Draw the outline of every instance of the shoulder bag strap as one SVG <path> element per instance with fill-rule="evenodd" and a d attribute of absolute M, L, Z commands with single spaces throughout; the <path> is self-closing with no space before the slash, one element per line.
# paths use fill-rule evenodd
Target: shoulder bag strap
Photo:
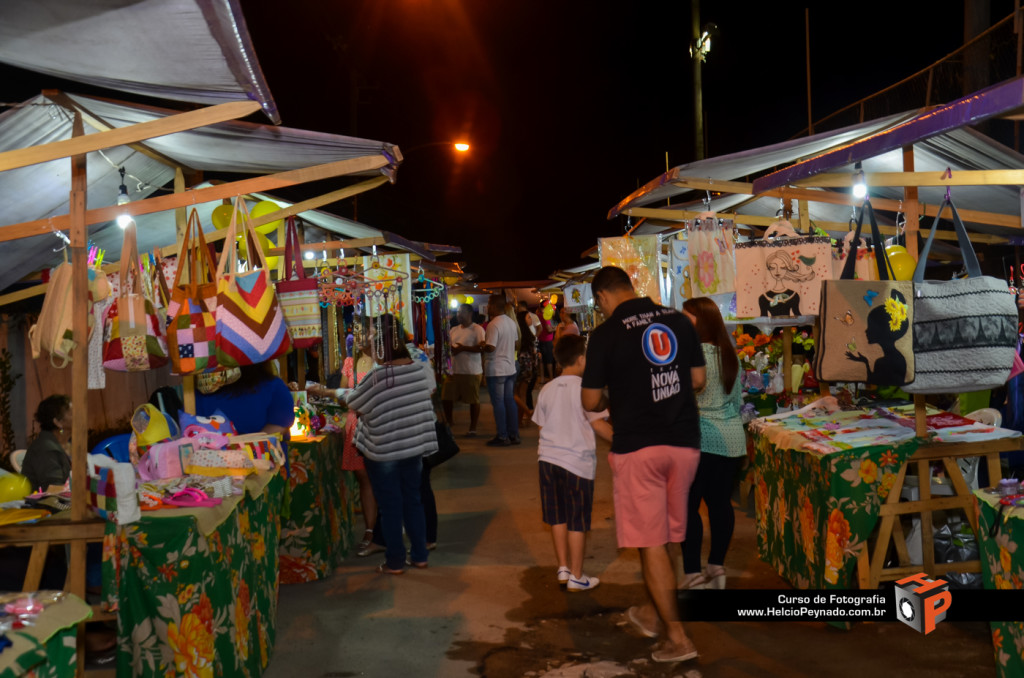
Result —
<path fill-rule="evenodd" d="M 927 239 L 919 255 L 919 259 L 913 277 L 913 282 L 918 283 L 923 282 L 927 259 L 934 239 L 940 218 L 948 204 L 952 213 L 954 227 L 965 266 L 969 277 L 981 277 L 982 275 L 979 262 L 959 213 L 950 198 L 945 198 L 938 210 Z"/>
<path fill-rule="evenodd" d="M 121 256 L 119 276 L 120 287 L 119 296 L 126 296 L 130 293 L 138 294 L 142 293 L 141 279 L 139 258 L 136 241 L 136 226 L 132 223 L 125 228 Z M 130 291 L 125 284 L 130 275 L 132 283 Z"/>
<path fill-rule="evenodd" d="M 287 217 L 285 252 L 286 272 L 282 279 L 286 280 L 304 280 L 306 277 L 301 255 L 301 249 L 295 217 L 291 216 Z M 293 265 L 295 277 L 293 279 Z"/>
<path fill-rule="evenodd" d="M 860 237 L 865 213 L 869 215 L 871 230 L 872 246 L 875 251 L 878 270 L 880 280 L 889 280 L 889 263 L 886 255 L 882 238 L 877 224 L 877 220 L 869 200 L 866 198 L 858 216 L 856 229 L 854 233 L 852 244 L 840 278 L 844 280 L 852 280 L 854 277 L 857 254 L 861 241 Z"/>

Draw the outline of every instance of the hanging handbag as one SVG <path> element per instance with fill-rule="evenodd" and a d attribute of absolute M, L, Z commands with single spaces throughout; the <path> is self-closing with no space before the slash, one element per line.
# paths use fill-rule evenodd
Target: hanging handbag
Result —
<path fill-rule="evenodd" d="M 761 239 L 735 245 L 736 270 L 744 272 L 736 281 L 736 317 L 806 316 L 817 314 L 822 282 L 833 278 L 830 238 L 822 236 L 799 236 L 788 222 L 780 221 L 770 225 Z M 690 275 L 696 291 L 701 287 L 699 278 L 707 272 L 696 267 Z M 691 259 L 695 256 L 690 245 Z"/>
<path fill-rule="evenodd" d="M 168 357 L 164 323 L 157 314 L 151 300 L 143 293 L 142 274 L 136 243 L 136 227 L 132 224 L 125 229 L 120 263 L 119 294 L 107 311 L 104 326 L 103 366 L 109 370 L 125 372 L 138 372 L 157 368 L 167 364 Z"/>
<path fill-rule="evenodd" d="M 448 424 L 439 418 L 435 423 L 435 431 L 437 439 L 437 450 L 423 457 L 423 464 L 430 469 L 436 468 L 453 457 L 461 451 Z"/>
<path fill-rule="evenodd" d="M 167 308 L 167 335 L 173 373 L 182 375 L 209 372 L 218 369 L 216 354 L 216 324 L 215 313 L 217 301 L 217 291 L 215 279 L 215 269 L 196 210 L 190 211 L 187 227 L 178 257 L 178 264 L 174 283 Z M 182 273 L 188 269 L 188 283 L 182 283 Z"/>
<path fill-rule="evenodd" d="M 292 344 L 296 348 L 311 348 L 320 342 L 322 337 L 322 328 L 319 295 L 319 281 L 314 277 L 307 278 L 303 266 L 297 228 L 294 217 L 288 217 L 286 229 L 285 262 L 285 274 L 282 280 L 276 283 L 277 296 L 283 312 Z"/>
<path fill-rule="evenodd" d="M 28 331 L 33 359 L 38 359 L 44 350 L 49 354 L 51 365 L 58 368 L 64 368 L 70 362 L 74 347 L 72 327 L 72 304 L 73 272 L 71 264 L 67 261 L 65 251 L 65 261 L 52 271 L 40 314 L 36 322 Z M 95 322 L 92 310 L 92 304 L 106 299 L 111 292 L 106 276 L 91 268 L 88 272 L 89 278 L 89 303 L 88 336 L 91 337 Z"/>
<path fill-rule="evenodd" d="M 869 201 L 865 200 L 859 215 L 851 249 L 839 280 L 826 280 L 822 284 L 819 314 L 821 331 L 815 362 L 815 373 L 820 381 L 859 382 L 880 385 L 902 386 L 915 380 L 915 360 L 911 328 L 914 321 L 913 289 L 911 281 L 889 281 L 889 266 L 874 213 Z M 854 271 L 865 212 L 869 215 L 879 280 L 854 280 Z"/>
<path fill-rule="evenodd" d="M 268 267 L 244 200 L 240 197 L 235 199 L 235 208 L 225 236 L 225 244 L 218 266 L 217 281 L 216 340 L 218 364 L 224 368 L 261 363 L 287 353 L 290 348 L 290 341 L 283 315 L 270 280 Z M 248 241 L 248 271 L 239 272 L 235 238 L 239 227 Z"/>
<path fill-rule="evenodd" d="M 916 379 L 905 390 L 912 393 L 964 393 L 1000 387 L 1006 382 L 1014 361 L 1018 337 L 1016 304 L 1005 280 L 983 275 L 972 245 L 956 208 L 947 196 L 939 209 L 913 275 L 914 297 L 913 340 L 916 365 Z M 940 217 L 948 204 L 951 210 L 955 229 L 968 277 L 944 282 L 924 281 L 925 266 Z"/>

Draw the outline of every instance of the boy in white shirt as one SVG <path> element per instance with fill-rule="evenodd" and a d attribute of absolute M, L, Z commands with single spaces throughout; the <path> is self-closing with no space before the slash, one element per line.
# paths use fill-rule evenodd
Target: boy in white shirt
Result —
<path fill-rule="evenodd" d="M 610 442 L 613 429 L 607 420 L 608 412 L 591 413 L 584 410 L 581 403 L 582 375 L 585 367 L 586 341 L 578 335 L 566 335 L 554 346 L 554 355 L 562 370 L 561 375 L 544 386 L 539 395 L 532 419 L 540 427 L 538 455 L 543 521 L 551 526 L 552 538 L 558 563 L 557 580 L 571 591 L 591 590 L 599 585 L 599 579 L 582 573 L 586 534 L 590 528 L 596 467 L 596 433 Z"/>

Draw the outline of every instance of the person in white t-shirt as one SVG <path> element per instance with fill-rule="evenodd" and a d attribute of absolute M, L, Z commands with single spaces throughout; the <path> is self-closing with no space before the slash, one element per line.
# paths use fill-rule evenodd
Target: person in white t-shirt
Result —
<path fill-rule="evenodd" d="M 505 314 L 505 298 L 501 295 L 491 295 L 488 307 L 490 319 L 486 329 L 484 350 L 485 358 L 484 371 L 494 415 L 497 432 L 495 437 L 487 442 L 487 446 L 507 446 L 520 443 L 518 427 L 518 411 L 514 399 L 514 385 L 516 373 L 515 358 L 519 330 L 517 323 Z"/>
<path fill-rule="evenodd" d="M 558 566 L 557 579 L 571 591 L 589 590 L 598 587 L 599 579 L 582 572 L 586 534 L 590 528 L 596 465 L 596 433 L 610 442 L 612 438 L 612 428 L 607 420 L 608 412 L 588 412 L 583 409 L 581 399 L 582 376 L 586 363 L 586 341 L 578 335 L 567 335 L 554 345 L 555 359 L 562 368 L 562 374 L 545 385 L 539 395 L 532 420 L 540 427 L 538 454 L 543 521 L 550 526 Z"/>
<path fill-rule="evenodd" d="M 473 322 L 473 308 L 468 304 L 461 304 L 457 314 L 459 325 L 449 330 L 453 357 L 452 362 L 453 374 L 445 382 L 442 392 L 442 403 L 446 419 L 449 425 L 453 424 L 454 401 L 458 401 L 468 404 L 470 409 L 470 423 L 468 435 L 475 437 L 480 410 L 479 395 L 483 370 L 482 363 L 482 354 L 485 338 L 484 328 Z"/>

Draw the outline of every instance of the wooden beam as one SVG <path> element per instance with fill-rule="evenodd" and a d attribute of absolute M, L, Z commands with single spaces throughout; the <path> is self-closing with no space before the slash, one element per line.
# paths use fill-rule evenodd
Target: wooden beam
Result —
<path fill-rule="evenodd" d="M 388 165 L 388 160 L 381 155 L 356 158 L 254 178 L 198 189 L 187 190 L 183 193 L 157 196 L 119 206 L 115 205 L 89 210 L 85 214 L 87 224 L 95 224 L 114 220 L 120 214 L 125 213 L 135 216 L 195 205 L 234 197 L 241 194 L 270 191 L 276 189 L 338 176 L 379 169 Z M 0 242 L 43 234 L 53 230 L 66 230 L 69 226 L 69 215 L 58 216 L 0 227 Z"/>
<path fill-rule="evenodd" d="M 918 186 L 905 186 L 904 191 L 904 200 L 906 212 L 905 218 L 906 222 L 906 249 L 915 261 L 919 261 L 919 255 L 917 237 L 919 230 L 918 218 L 920 209 L 918 199 Z M 915 163 L 913 144 L 903 147 L 902 155 L 904 172 L 913 172 Z M 1015 226 L 1020 226 L 1019 217 Z"/>
<path fill-rule="evenodd" d="M 865 173 L 864 180 L 868 187 L 947 186 L 1020 185 L 1024 185 L 1024 170 L 1004 170 L 968 170 L 952 172 L 953 177 L 943 178 L 944 172 L 903 172 Z M 805 187 L 851 187 L 853 182 L 853 173 L 823 173 L 795 182 L 795 185 Z"/>
<path fill-rule="evenodd" d="M 626 215 L 639 216 L 666 221 L 682 221 L 695 218 L 703 212 L 688 210 L 655 209 L 650 208 L 633 208 L 622 212 Z M 766 227 L 778 219 L 774 217 L 765 217 L 753 215 L 734 214 L 722 212 L 716 213 L 715 218 L 732 219 L 738 224 Z M 848 222 L 838 222 L 815 221 L 815 225 L 824 230 L 832 232 L 844 232 L 848 230 Z M 972 233 L 971 237 L 972 241 L 980 243 L 1004 243 L 1008 239 L 1004 237 L 990 234 Z M 936 231 L 936 238 L 943 240 L 956 240 L 956 234 L 951 231 L 941 231 Z M 895 235 L 897 230 L 893 227 L 883 225 L 879 227 L 881 233 L 888 235 Z M 872 200 L 873 206 L 876 201 Z"/>
<path fill-rule="evenodd" d="M 261 109 L 260 104 L 253 101 L 236 101 L 212 106 L 122 128 L 118 128 L 22 149 L 17 149 L 0 153 L 0 172 L 74 156 L 189 130 L 246 116 Z"/>
<path fill-rule="evenodd" d="M 118 129 L 90 111 L 65 93 L 58 90 L 43 90 L 42 94 L 55 103 L 73 112 L 81 113 L 84 123 L 99 131 L 107 131 Z M 199 175 L 198 171 L 141 143 L 132 143 L 127 145 L 138 152 L 160 163 L 173 168 L 180 168 L 186 173 L 192 175 Z"/>
<path fill-rule="evenodd" d="M 389 177 L 381 176 L 360 182 L 320 196 L 306 200 L 253 219 L 253 226 L 257 227 L 327 205 L 359 194 L 377 187 L 389 181 Z"/>

